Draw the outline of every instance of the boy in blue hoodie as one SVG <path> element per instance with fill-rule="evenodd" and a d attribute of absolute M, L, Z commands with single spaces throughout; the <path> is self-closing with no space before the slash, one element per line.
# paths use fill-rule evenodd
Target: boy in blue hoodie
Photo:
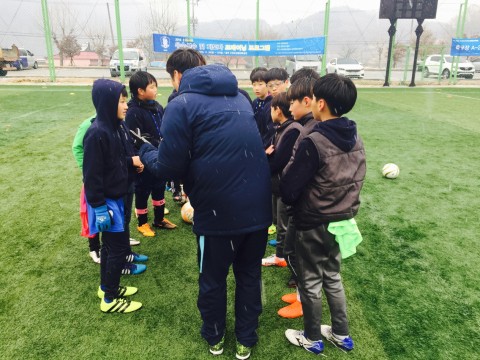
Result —
<path fill-rule="evenodd" d="M 100 287 L 97 294 L 102 298 L 100 306 L 101 311 L 108 313 L 115 312 L 126 313 L 138 310 L 143 305 L 139 302 L 131 301 L 124 298 L 136 293 L 138 289 L 134 287 L 126 287 L 120 286 L 120 277 L 130 252 L 129 235 L 125 227 L 124 198 L 128 193 L 129 166 L 141 168 L 142 164 L 137 156 L 127 157 L 130 145 L 130 139 L 123 122 L 127 109 L 127 93 L 124 85 L 114 81 L 105 79 L 99 79 L 94 82 L 92 90 L 92 98 L 97 114 L 96 119 L 88 129 L 83 140 L 84 149 L 83 170 L 84 184 L 90 234 L 103 233 L 102 237 Z"/>
<path fill-rule="evenodd" d="M 333 234 L 328 230 L 330 224 L 352 219 L 357 214 L 360 203 L 359 197 L 366 171 L 365 153 L 362 140 L 358 135 L 355 122 L 343 116 L 351 110 L 356 102 L 357 94 L 355 86 L 350 79 L 336 74 L 328 74 L 316 81 L 313 88 L 312 112 L 317 123 L 311 132 L 299 143 L 292 162 L 281 179 L 280 190 L 283 202 L 292 207 L 294 223 L 297 231 L 295 248 L 297 257 L 298 287 L 304 314 L 304 330 L 287 329 L 285 335 L 291 343 L 315 354 L 323 353 L 324 346 L 321 336 L 345 351 L 353 350 L 354 344 L 349 334 L 345 294 L 340 275 L 341 256 L 338 242 Z M 322 325 L 322 287 L 325 293 L 330 309 L 332 326 Z"/>
<path fill-rule="evenodd" d="M 237 341 L 237 359 L 247 359 L 258 339 L 256 331 L 262 307 L 261 296 L 261 259 L 265 251 L 268 227 L 272 221 L 270 178 L 268 162 L 256 124 L 252 108 L 246 97 L 239 92 L 236 78 L 227 67 L 220 65 L 205 65 L 205 60 L 199 52 L 189 48 L 181 48 L 172 53 L 167 62 L 167 70 L 179 95 L 169 103 L 164 114 L 161 130 L 163 137 L 158 149 L 148 144 L 143 145 L 140 149 L 141 160 L 152 173 L 183 179 L 185 190 L 195 211 L 193 230 L 197 238 L 197 251 L 199 271 L 199 292 L 197 304 L 203 321 L 201 333 L 210 346 L 209 351 L 214 355 L 222 354 L 226 333 L 227 289 L 226 279 L 232 265 L 236 282 L 235 303 L 235 333 Z"/>

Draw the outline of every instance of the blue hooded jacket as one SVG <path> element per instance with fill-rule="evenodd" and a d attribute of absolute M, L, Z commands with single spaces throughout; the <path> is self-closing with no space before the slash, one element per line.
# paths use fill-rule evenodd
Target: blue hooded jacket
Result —
<path fill-rule="evenodd" d="M 106 79 L 100 79 L 95 81 L 92 90 L 92 98 L 97 114 L 96 119 L 88 129 L 83 140 L 84 150 L 83 173 L 87 202 L 94 208 L 105 204 L 106 198 L 117 199 L 122 197 L 127 193 L 128 183 L 128 163 L 130 144 L 129 136 L 122 125 L 123 120 L 118 119 L 117 113 L 120 96 L 125 85 Z"/>
<path fill-rule="evenodd" d="M 194 224 L 193 231 L 198 235 L 216 235 L 243 234 L 267 228 L 272 223 L 270 177 L 268 162 L 256 124 L 251 106 L 244 96 L 238 92 L 237 80 L 227 67 L 219 65 L 207 65 L 190 69 L 184 72 L 180 84 L 178 94 L 166 108 L 161 128 L 163 138 L 157 151 L 154 147 L 147 144 L 140 149 L 141 160 L 152 173 L 172 178 L 181 178 L 184 182 L 184 188 L 194 209 Z"/>

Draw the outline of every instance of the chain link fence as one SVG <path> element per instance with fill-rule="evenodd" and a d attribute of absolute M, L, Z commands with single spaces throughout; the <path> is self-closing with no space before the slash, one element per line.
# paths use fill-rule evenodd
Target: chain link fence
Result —
<path fill-rule="evenodd" d="M 266 40 L 299 38 L 325 35 L 324 21 L 327 0 L 307 0 L 288 1 L 268 0 L 223 1 L 217 0 L 127 0 L 118 1 L 106 0 L 2 0 L 2 12 L 0 16 L 0 47 L 9 49 L 14 43 L 27 58 L 27 63 L 14 66 L 20 70 L 9 71 L 0 81 L 39 79 L 43 81 L 107 77 L 111 77 L 110 64 L 120 42 L 123 48 L 139 48 L 144 54 L 145 67 L 159 79 L 169 80 L 164 68 L 167 55 L 153 52 L 152 34 L 156 33 L 207 38 L 249 40 L 259 39 Z M 336 58 L 352 58 L 360 62 L 365 68 L 364 81 L 379 81 L 385 78 L 389 37 L 387 32 L 389 25 L 388 20 L 379 19 L 380 0 L 357 3 L 333 0 L 330 3 L 327 50 L 323 60 L 327 63 Z M 449 54 L 451 40 L 457 30 L 461 6 L 465 6 L 466 0 L 438 0 L 437 19 L 424 21 L 417 64 L 413 64 L 413 52 L 415 45 L 416 20 L 398 20 L 393 49 L 391 82 L 400 84 L 408 82 L 412 69 L 418 71 L 417 82 L 446 82 L 441 76 L 425 77 L 422 71 L 425 67 L 424 61 L 430 54 Z M 253 57 L 221 57 L 209 56 L 208 62 L 221 62 L 230 67 L 239 79 L 247 82 L 251 69 L 257 64 Z M 480 37 L 480 0 L 469 0 L 463 37 Z M 259 57 L 258 64 L 267 67 L 286 67 L 287 57 Z M 47 43 L 52 44 L 52 57 L 48 59 Z M 53 73 L 49 72 L 49 60 L 54 64 Z M 480 79 L 480 71 L 473 79 Z"/>

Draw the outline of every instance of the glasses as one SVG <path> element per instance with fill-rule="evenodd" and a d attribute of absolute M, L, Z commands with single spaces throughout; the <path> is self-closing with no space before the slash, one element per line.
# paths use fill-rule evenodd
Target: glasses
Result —
<path fill-rule="evenodd" d="M 286 82 L 284 81 L 278 81 L 274 82 L 270 82 L 267 84 L 267 88 L 271 89 L 276 88 L 277 88 Z"/>

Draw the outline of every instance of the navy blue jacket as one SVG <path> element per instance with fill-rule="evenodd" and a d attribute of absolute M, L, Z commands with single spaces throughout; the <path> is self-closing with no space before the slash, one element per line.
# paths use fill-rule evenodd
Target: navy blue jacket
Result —
<path fill-rule="evenodd" d="M 84 150 L 83 173 L 85 192 L 88 203 L 93 207 L 104 205 L 106 198 L 117 199 L 122 197 L 127 193 L 128 185 L 128 160 L 129 138 L 122 126 L 123 120 L 118 119 L 117 115 L 119 99 L 124 86 L 117 82 L 105 79 L 95 80 L 92 91 L 92 98 L 97 114 L 96 119 L 88 129 L 83 140 Z"/>
<path fill-rule="evenodd" d="M 157 150 L 153 146 L 146 144 L 140 150 L 141 160 L 149 170 L 155 174 L 164 174 L 170 178 L 183 178 L 184 188 L 194 209 L 194 222 L 193 231 L 198 235 L 222 235 L 247 233 L 267 228 L 272 223 L 270 176 L 268 162 L 255 121 L 252 108 L 244 96 L 238 92 L 237 80 L 227 67 L 219 65 L 207 65 L 190 69 L 184 72 L 180 84 L 178 96 L 171 100 L 166 108 L 161 129 L 163 139 Z"/>
<path fill-rule="evenodd" d="M 139 128 L 142 134 L 149 134 L 149 140 L 153 145 L 158 146 L 160 139 L 160 129 L 164 112 L 163 108 L 157 101 L 143 101 L 133 97 L 128 104 L 128 109 L 125 121 L 129 129 L 135 130 L 135 129 Z"/>

